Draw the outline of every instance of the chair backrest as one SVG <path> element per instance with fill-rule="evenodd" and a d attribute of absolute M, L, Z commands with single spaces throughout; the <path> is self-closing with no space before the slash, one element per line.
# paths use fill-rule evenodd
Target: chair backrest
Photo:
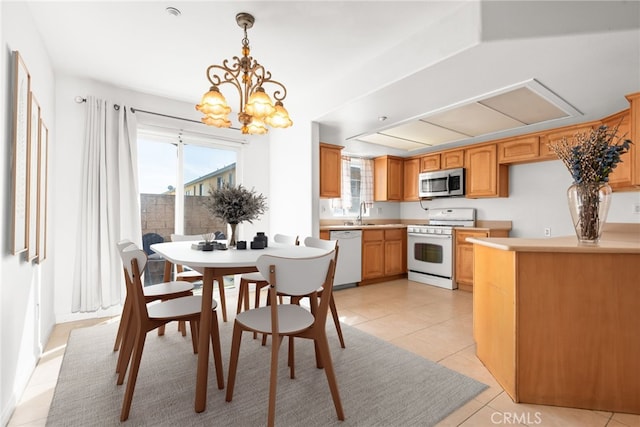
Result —
<path fill-rule="evenodd" d="M 147 260 L 147 256 L 144 250 L 138 248 L 134 245 L 130 245 L 121 250 L 121 256 L 124 268 L 127 290 L 127 295 L 130 297 L 134 307 L 134 313 L 138 313 L 142 316 L 148 318 L 148 313 L 144 296 L 141 275 L 146 266 Z"/>
<path fill-rule="evenodd" d="M 151 255 L 155 253 L 154 251 L 150 249 L 150 245 L 157 243 L 164 243 L 164 238 L 160 235 L 156 233 L 147 233 L 142 236 L 143 250 L 147 255 Z"/>
<path fill-rule="evenodd" d="M 330 264 L 333 265 L 334 252 L 332 251 L 318 257 L 296 258 L 279 257 L 270 255 L 263 255 L 258 258 L 257 263 L 258 270 L 271 286 L 275 287 L 277 293 L 282 293 L 287 295 L 298 296 L 308 295 L 316 291 L 324 285 L 332 276 L 328 276 Z"/>
<path fill-rule="evenodd" d="M 338 244 L 338 240 L 326 240 L 313 237 L 305 237 L 304 244 L 305 246 L 329 250 L 333 250 L 337 248 Z"/>
<path fill-rule="evenodd" d="M 123 250 L 129 246 L 134 245 L 136 244 L 131 241 L 132 240 L 126 239 L 122 239 L 124 240 L 119 241 L 116 245 L 118 249 L 119 254 L 122 255 Z"/>
<path fill-rule="evenodd" d="M 281 234 L 275 234 L 273 237 L 274 242 L 290 245 L 299 245 L 299 237 L 297 236 L 292 236 Z"/>

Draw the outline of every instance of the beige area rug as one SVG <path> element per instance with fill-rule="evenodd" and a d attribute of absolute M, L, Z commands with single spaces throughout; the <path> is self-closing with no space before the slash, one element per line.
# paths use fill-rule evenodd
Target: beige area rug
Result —
<path fill-rule="evenodd" d="M 225 390 L 218 390 L 215 381 L 215 371 L 211 360 L 206 411 L 199 414 L 194 412 L 194 399 L 197 356 L 192 353 L 189 334 L 184 338 L 169 324 L 166 336 L 158 337 L 155 331 L 148 334 L 129 419 L 124 423 L 118 422 L 125 387 L 116 385 L 115 365 L 118 355 L 112 348 L 118 324 L 114 323 L 73 330 L 68 343 L 47 421 L 47 426 L 257 426 L 266 425 L 270 350 L 270 342 L 264 347 L 248 333 L 244 333 L 233 402 L 225 402 Z M 281 347 L 280 356 L 276 426 L 431 426 L 441 420 L 485 389 L 486 385 L 346 325 L 343 328 L 347 349 L 340 349 L 332 322 L 328 325 L 331 350 L 346 418 L 344 422 L 338 422 L 323 369 L 316 369 L 312 341 L 296 340 L 296 380 L 289 379 L 286 363 L 286 343 Z M 232 324 L 221 322 L 221 341 L 226 384 Z"/>

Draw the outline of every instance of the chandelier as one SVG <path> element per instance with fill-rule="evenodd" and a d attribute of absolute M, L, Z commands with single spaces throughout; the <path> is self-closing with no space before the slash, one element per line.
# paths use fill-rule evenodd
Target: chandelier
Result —
<path fill-rule="evenodd" d="M 250 56 L 249 41 L 247 35 L 247 29 L 252 28 L 255 21 L 254 17 L 248 13 L 237 13 L 236 18 L 237 24 L 244 29 L 244 37 L 242 41 L 242 57 L 233 56 L 231 65 L 226 58 L 221 65 L 209 65 L 206 73 L 211 86 L 208 92 L 204 94 L 201 103 L 196 105 L 196 109 L 205 115 L 201 121 L 208 125 L 223 128 L 228 128 L 232 125 L 227 116 L 232 111 L 225 98 L 219 90 L 219 86 L 228 83 L 234 86 L 238 90 L 239 100 L 239 107 L 238 118 L 242 126 L 241 130 L 243 134 L 264 134 L 268 131 L 267 126 L 278 128 L 287 128 L 293 124 L 282 102 L 286 96 L 286 89 L 283 84 L 271 78 L 271 73 Z M 264 89 L 265 84 L 275 85 L 275 89 L 272 95 L 275 100 L 275 105 Z"/>

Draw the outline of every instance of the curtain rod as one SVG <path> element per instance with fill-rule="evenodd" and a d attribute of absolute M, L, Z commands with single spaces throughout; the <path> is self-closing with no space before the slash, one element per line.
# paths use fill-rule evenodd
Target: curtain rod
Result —
<path fill-rule="evenodd" d="M 171 115 L 139 109 L 130 106 L 130 111 L 133 113 L 139 112 L 169 118 L 190 122 L 205 125 L 200 121 Z M 86 98 L 80 96 L 76 96 L 74 100 L 78 103 L 82 103 L 86 102 Z M 121 105 L 114 104 L 114 109 L 119 110 Z M 231 129 L 240 130 L 239 128 L 231 127 Z"/>

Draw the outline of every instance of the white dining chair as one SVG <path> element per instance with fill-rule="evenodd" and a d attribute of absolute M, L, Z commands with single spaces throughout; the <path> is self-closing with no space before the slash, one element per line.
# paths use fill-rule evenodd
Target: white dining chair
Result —
<path fill-rule="evenodd" d="M 191 283 L 183 281 L 172 281 L 170 282 L 164 282 L 151 285 L 143 286 L 143 295 L 146 303 L 171 299 L 191 295 L 194 287 Z M 122 345 L 123 338 L 126 333 L 126 328 L 129 322 L 132 310 L 131 303 L 132 305 L 128 292 L 125 300 L 113 350 L 118 351 Z M 131 246 L 137 247 L 130 239 L 124 239 L 117 243 L 118 252 L 121 256 L 124 250 Z M 180 330 L 184 336 L 186 333 L 184 322 L 180 322 Z M 123 269 L 125 280 L 125 284 L 127 279 L 127 274 L 126 269 Z M 164 332 L 159 329 L 161 335 Z"/>
<path fill-rule="evenodd" d="M 118 385 L 123 384 L 127 368 L 129 372 L 120 418 L 120 422 L 127 420 L 130 412 L 134 391 L 147 333 L 172 321 L 189 321 L 191 325 L 191 331 L 192 337 L 197 337 L 198 333 L 202 302 L 202 296 L 187 296 L 176 298 L 147 305 L 142 289 L 141 274 L 147 264 L 147 256 L 143 250 L 132 245 L 125 248 L 121 254 L 122 260 L 127 277 L 127 297 L 131 300 L 132 314 L 130 318 L 130 324 L 121 348 L 118 360 Z M 218 389 L 224 389 L 223 371 L 217 315 L 215 311 L 217 306 L 216 302 L 212 301 L 213 314 L 211 318 L 211 332 L 210 336 L 213 349 L 214 360 Z M 193 352 L 197 353 L 197 341 L 193 339 Z M 166 370 L 168 366 L 160 366 L 160 370 Z"/>
<path fill-rule="evenodd" d="M 266 278 L 273 292 L 269 292 L 269 305 L 248 310 L 237 314 L 234 322 L 226 397 L 227 403 L 232 401 L 238 365 L 242 333 L 246 331 L 271 335 L 272 339 L 269 395 L 267 425 L 272 427 L 275 422 L 277 385 L 278 355 L 281 341 L 285 337 L 305 338 L 314 340 L 316 352 L 316 366 L 324 369 L 335 408 L 339 420 L 345 419 L 327 339 L 325 325 L 333 282 L 334 260 L 334 251 L 320 256 L 308 258 L 290 258 L 262 255 L 257 262 L 258 271 Z M 311 299 L 312 311 L 295 304 L 279 304 L 277 296 L 278 292 L 294 296 L 312 295 Z M 325 289 L 318 305 L 316 290 L 320 288 Z M 253 359 L 254 363 L 265 363 L 261 360 Z M 310 406 L 318 401 L 308 401 Z M 244 390 L 249 394 L 254 390 Z M 289 365 L 293 368 L 293 359 Z"/>

